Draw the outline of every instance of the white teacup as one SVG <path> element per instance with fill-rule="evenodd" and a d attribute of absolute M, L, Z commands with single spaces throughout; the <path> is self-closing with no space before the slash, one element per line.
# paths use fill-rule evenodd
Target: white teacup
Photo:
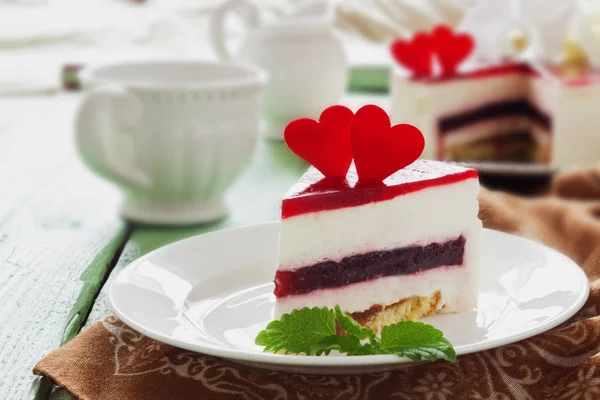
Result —
<path fill-rule="evenodd" d="M 75 127 L 77 148 L 84 162 L 95 172 L 119 185 L 125 194 L 121 212 L 125 218 L 136 221 L 159 224 L 181 224 L 205 222 L 223 217 L 228 213 L 223 195 L 240 173 L 253 153 L 259 133 L 262 90 L 267 81 L 267 74 L 257 67 L 236 63 L 218 63 L 198 61 L 141 61 L 116 63 L 92 68 L 84 73 L 84 84 L 93 87 L 83 100 L 77 114 Z"/>

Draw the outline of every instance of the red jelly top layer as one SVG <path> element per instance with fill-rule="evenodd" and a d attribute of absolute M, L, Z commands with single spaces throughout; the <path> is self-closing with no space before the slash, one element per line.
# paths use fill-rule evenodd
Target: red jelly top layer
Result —
<path fill-rule="evenodd" d="M 282 219 L 309 213 L 357 206 L 387 200 L 431 187 L 435 187 L 454 183 L 469 179 L 478 178 L 478 174 L 476 170 L 438 161 L 422 160 L 417 161 L 393 174 L 382 182 L 369 182 L 359 181 L 354 166 L 352 166 L 345 179 L 335 178 L 326 178 L 315 168 L 311 167 L 288 192 L 282 203 Z"/>
<path fill-rule="evenodd" d="M 564 76 L 556 67 L 541 65 L 533 65 L 522 63 L 513 63 L 507 62 L 485 65 L 480 65 L 470 64 L 453 74 L 447 75 L 438 75 L 418 77 L 411 77 L 410 71 L 399 68 L 400 73 L 404 78 L 418 82 L 431 84 L 436 83 L 464 79 L 477 79 L 517 73 L 534 76 L 541 77 L 565 86 L 580 86 L 600 83 L 600 71 L 592 71 L 584 76 L 574 77 Z"/>

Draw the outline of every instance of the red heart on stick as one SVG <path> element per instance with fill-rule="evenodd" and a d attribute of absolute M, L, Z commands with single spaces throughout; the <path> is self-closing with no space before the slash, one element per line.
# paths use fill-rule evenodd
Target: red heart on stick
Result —
<path fill-rule="evenodd" d="M 334 105 L 325 109 L 321 114 L 318 122 L 309 118 L 302 118 L 289 122 L 284 131 L 284 138 L 287 145 L 293 152 L 316 168 L 326 177 L 345 177 L 352 160 L 352 148 L 350 134 L 350 129 L 354 114 L 349 108 L 339 105 Z"/>
<path fill-rule="evenodd" d="M 411 164 L 421 156 L 425 145 L 424 137 L 419 129 L 412 125 L 406 124 L 391 125 L 390 119 L 385 111 L 376 105 L 365 105 L 357 111 L 352 122 L 351 130 L 354 161 L 360 181 L 382 181 L 395 172 Z"/>
<path fill-rule="evenodd" d="M 433 51 L 433 47 L 431 39 L 428 34 L 422 32 L 414 35 L 410 41 L 398 39 L 392 42 L 390 50 L 395 60 L 412 72 L 414 76 L 430 76 L 432 71 Z"/>
<path fill-rule="evenodd" d="M 444 75 L 450 75 L 455 73 L 459 64 L 467 58 L 472 52 L 474 48 L 474 41 L 471 35 L 465 33 L 459 34 L 454 34 L 452 30 L 447 26 L 443 25 L 437 25 L 432 33 L 433 46 Z"/>

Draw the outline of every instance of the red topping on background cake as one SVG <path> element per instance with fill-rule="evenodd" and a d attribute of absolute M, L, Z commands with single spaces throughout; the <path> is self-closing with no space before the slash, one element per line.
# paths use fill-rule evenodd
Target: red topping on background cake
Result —
<path fill-rule="evenodd" d="M 351 126 L 352 146 L 357 173 L 360 180 L 375 181 L 382 181 L 397 171 L 411 164 L 418 159 L 424 150 L 425 142 L 421 131 L 413 125 L 405 124 L 400 124 L 392 126 L 389 117 L 385 111 L 376 105 L 366 105 L 357 111 Z"/>
<path fill-rule="evenodd" d="M 433 66 L 434 57 L 437 60 L 441 68 L 441 75 L 445 76 L 455 74 L 458 67 L 472 52 L 475 44 L 472 36 L 467 33 L 461 33 L 455 34 L 449 26 L 441 24 L 435 27 L 431 33 L 427 32 L 418 32 L 409 40 L 397 39 L 392 42 L 390 50 L 395 60 L 401 65 L 412 72 L 413 77 L 425 77 L 434 75 Z"/>
<path fill-rule="evenodd" d="M 432 32 L 432 41 L 435 54 L 442 69 L 442 75 L 451 75 L 455 74 L 458 67 L 472 52 L 474 48 L 474 41 L 471 35 L 466 33 L 455 34 L 450 27 L 443 25 L 437 25 Z"/>
<path fill-rule="evenodd" d="M 391 43 L 391 52 L 395 60 L 413 73 L 414 77 L 425 76 L 430 76 L 432 73 L 433 49 L 431 38 L 429 34 L 421 32 L 414 35 L 410 40 L 397 39 Z"/>
<path fill-rule="evenodd" d="M 350 133 L 350 128 L 354 115 L 352 111 L 343 105 L 334 105 L 325 109 L 321 114 L 318 122 L 309 118 L 303 118 L 292 121 L 286 127 L 284 131 L 284 137 L 287 145 L 294 153 L 308 162 L 327 177 L 345 177 L 353 158 Z"/>

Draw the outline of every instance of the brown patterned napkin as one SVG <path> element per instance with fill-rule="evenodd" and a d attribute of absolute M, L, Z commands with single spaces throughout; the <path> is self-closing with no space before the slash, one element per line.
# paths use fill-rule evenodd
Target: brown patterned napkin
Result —
<path fill-rule="evenodd" d="M 352 376 L 312 376 L 273 372 L 244 367 L 212 357 L 186 351 L 154 341 L 134 331 L 112 316 L 95 324 L 63 347 L 51 353 L 35 366 L 34 373 L 48 377 L 79 399 L 249 399 L 421 399 L 600 399 L 600 294 L 597 283 L 600 273 L 600 166 L 595 169 L 563 173 L 554 180 L 550 196 L 535 198 L 520 198 L 483 189 L 480 198 L 481 210 L 480 215 L 486 227 L 512 232 L 541 241 L 570 256 L 584 269 L 591 281 L 592 288 L 589 300 L 577 315 L 553 330 L 527 340 L 487 351 L 461 356 L 456 363 L 439 362 L 393 372 Z"/>

